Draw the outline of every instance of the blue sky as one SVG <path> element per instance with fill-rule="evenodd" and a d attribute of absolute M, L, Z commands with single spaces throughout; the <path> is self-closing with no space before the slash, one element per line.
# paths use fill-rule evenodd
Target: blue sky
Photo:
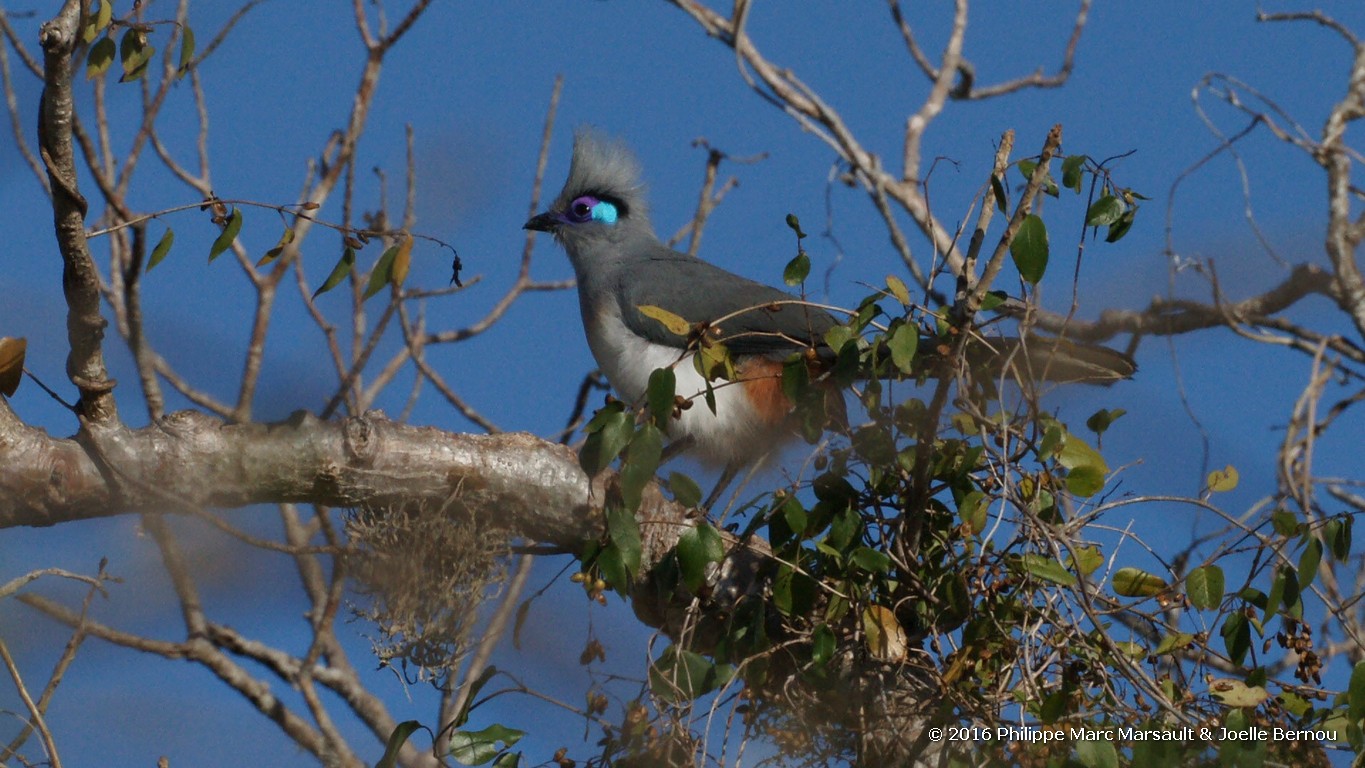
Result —
<path fill-rule="evenodd" d="M 501 3 L 436 3 L 387 62 L 357 167 L 386 169 L 396 200 L 404 161 L 404 125 L 413 126 L 418 169 L 417 229 L 455 245 L 475 286 L 428 306 L 428 328 L 457 328 L 479 319 L 515 276 L 544 116 L 556 75 L 566 77 L 544 190 L 552 198 L 564 176 L 574 127 L 591 124 L 627 140 L 645 165 L 656 229 L 670 234 L 691 217 L 706 155 L 690 142 L 699 137 L 737 157 L 769 153 L 761 163 L 721 167 L 740 180 L 707 229 L 701 256 L 755 279 L 776 282 L 794 247 L 783 217 L 796 212 L 809 232 L 823 232 L 828 199 L 836 240 L 817 236 L 807 242 L 817 274 L 831 268 L 828 300 L 850 304 L 900 266 L 865 196 L 828 182 L 832 152 L 743 86 L 730 53 L 675 8 L 654 0 L 532 0 Z M 951 226 L 967 215 L 1004 129 L 1017 131 L 1016 156 L 1035 152 L 1051 124 L 1063 123 L 1065 151 L 1101 157 L 1133 152 L 1115 166 L 1118 181 L 1151 197 L 1131 234 L 1118 245 L 1087 245 L 1081 280 L 1082 317 L 1112 306 L 1134 308 L 1172 290 L 1162 224 L 1171 186 L 1179 174 L 1217 145 L 1192 106 L 1191 93 L 1208 72 L 1223 72 L 1256 87 L 1314 134 L 1344 86 L 1350 51 L 1334 34 L 1312 24 L 1257 24 L 1254 2 L 1166 2 L 1096 4 L 1068 86 L 981 103 L 951 103 L 925 136 L 925 164 L 941 157 L 929 181 L 936 214 Z M 1277 431 L 1308 374 L 1308 360 L 1235 341 L 1228 332 L 1214 331 L 1173 341 L 1145 340 L 1137 379 L 1106 390 L 1067 389 L 1051 405 L 1077 422 L 1101 406 L 1130 411 L 1104 439 L 1110 466 L 1127 465 L 1121 487 L 1135 493 L 1195 493 L 1207 469 L 1232 463 L 1242 471 L 1243 487 L 1220 500 L 1237 512 L 1272 490 Z M 223 197 L 290 202 L 328 133 L 345 119 L 362 54 L 348 10 L 269 1 L 252 12 L 202 72 L 208 87 L 215 189 Z M 304 763 L 268 725 L 201 672 L 91 644 L 53 707 L 68 764 L 147 765 L 159 754 L 203 766 L 242 764 L 257 748 L 275 764 Z M 758 2 L 748 26 L 759 45 L 833 103 L 868 147 L 890 161 L 899 156 L 902 125 L 927 92 L 880 3 Z M 432 356 L 462 396 L 504 429 L 552 434 L 562 425 L 580 377 L 592 367 L 571 292 L 526 295 L 491 332 Z M 230 396 L 246 342 L 246 283 L 230 260 L 203 261 L 214 231 L 198 211 L 167 217 L 178 246 L 147 280 L 147 313 L 154 340 L 196 381 L 222 398 Z M 0 334 L 29 338 L 29 369 L 60 386 L 65 356 L 59 261 L 36 184 L 7 138 L 0 141 L 0 231 L 5 235 Z M 103 554 L 127 581 L 101 611 L 122 625 L 176 635 L 175 610 L 132 520 L 5 532 L 0 577 L 55 563 L 88 572 Z M 1283 274 L 1246 225 L 1238 169 L 1225 155 L 1183 182 L 1174 201 L 1173 245 L 1185 258 L 1214 260 L 1228 295 L 1238 296 L 1278 282 Z M 1243 144 L 1258 223 L 1284 259 L 1322 261 L 1323 177 L 1304 155 L 1261 132 Z M 1070 28 L 1070 4 L 980 3 L 968 29 L 967 53 L 982 84 L 1057 66 Z M 546 687 L 573 702 L 582 694 L 577 642 L 589 617 L 622 667 L 638 671 L 643 645 L 626 608 L 591 608 L 571 590 L 537 609 L 553 632 L 499 663 L 532 668 Z M 204 566 L 221 574 L 219 601 L 238 627 L 288 644 L 302 639 L 289 572 L 205 536 Z M 319 334 L 296 306 L 278 320 L 256 414 L 262 420 L 320 407 L 331 384 Z M 0 626 L 30 678 L 42 679 L 57 632 L 13 605 L 0 605 Z M 1043 293 L 1050 306 L 1066 305 L 1081 201 L 1050 201 L 1054 263 Z M 1149 505 L 1132 512 L 1139 524 L 1175 543 L 1212 524 L 1187 510 Z M 194 200 L 149 163 L 133 205 L 151 211 Z M 28 384 L 12 401 L 22 416 L 60 435 L 76 426 Z M 160 123 L 181 158 L 191 157 L 192 102 L 182 86 Z M 940 50 L 947 27 L 946 7 L 906 4 L 928 51 Z M 409 281 L 434 288 L 449 278 L 449 253 L 419 246 Z M 126 349 L 111 339 L 109 351 L 127 420 L 142 423 Z M 1319 448 L 1322 470 L 1359 475 L 1359 460 L 1341 431 Z M 316 231 L 303 253 L 312 282 L 319 283 L 337 256 L 335 237 Z M 281 228 L 272 213 L 249 212 L 241 240 L 255 252 L 272 246 Z M 545 237 L 536 244 L 533 276 L 551 281 L 572 275 L 563 255 Z M 430 396 L 412 419 L 452 430 L 476 429 Z M 137 92 L 113 86 L 115 136 L 130 134 Z M 232 5 L 207 2 L 190 15 L 202 46 Z M 421 698 L 409 707 L 394 680 L 380 673 L 399 719 L 431 717 Z M 1319 6 L 1365 35 L 1365 9 L 1356 1 Z M 1200 100 L 1223 131 L 1236 132 L 1246 121 L 1205 94 Z M 1324 302 L 1308 302 L 1292 316 L 1343 331 Z M 31 127 L 39 86 L 19 78 L 24 124 Z M 29 2 L 37 18 L 15 22 L 29 42 L 54 3 Z M 1204 282 L 1186 274 L 1175 281 L 1176 294 L 1204 298 Z M 270 513 L 247 512 L 246 524 L 271 532 Z M 339 294 L 322 299 L 335 321 L 345 316 Z M 400 384 L 384 407 L 398 413 L 407 389 Z M 149 3 L 148 17 L 167 13 L 164 3 Z M 1199 435 L 1208 433 L 1208 467 Z"/>

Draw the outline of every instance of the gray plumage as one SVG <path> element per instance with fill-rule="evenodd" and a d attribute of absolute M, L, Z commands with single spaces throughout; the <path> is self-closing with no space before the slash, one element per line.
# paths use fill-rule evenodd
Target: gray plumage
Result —
<path fill-rule="evenodd" d="M 669 248 L 658 239 L 648 217 L 648 208 L 638 163 L 628 148 L 590 132 L 580 132 L 576 138 L 568 179 L 548 214 L 564 213 L 574 201 L 588 194 L 616 205 L 619 218 L 612 224 L 590 223 L 567 227 L 560 220 L 552 231 L 566 249 L 575 271 L 586 321 L 598 302 L 616 300 L 623 322 L 634 333 L 654 343 L 681 348 L 687 342 L 638 310 L 639 306 L 658 306 L 692 324 L 726 318 L 720 327 L 721 337 L 735 355 L 763 354 L 779 359 L 797 349 L 818 344 L 835 321 L 827 312 L 801 304 L 798 297 L 732 273 L 697 258 Z"/>
<path fill-rule="evenodd" d="M 740 381 L 714 383 L 715 412 L 698 401 L 669 426 L 671 435 L 689 438 L 701 458 L 733 467 L 762 458 L 791 433 L 785 422 L 790 405 L 781 394 L 779 375 L 772 366 L 753 365 L 753 360 L 776 361 L 801 348 L 816 345 L 835 321 L 825 312 L 805 305 L 795 296 L 739 276 L 691 256 L 670 249 L 658 239 L 650 222 L 638 163 L 628 148 L 588 131 L 577 134 L 567 182 L 547 211 L 527 221 L 525 228 L 552 233 L 565 248 L 575 272 L 585 332 L 594 357 L 615 390 L 626 402 L 637 403 L 643 398 L 651 371 L 667 366 L 675 370 L 677 395 L 697 401 L 708 387 L 690 362 L 686 337 L 670 332 L 660 321 L 641 312 L 640 306 L 656 306 L 694 325 L 712 324 L 740 366 Z"/>
<path fill-rule="evenodd" d="M 836 322 L 828 313 L 804 303 L 794 295 L 742 277 L 668 247 L 658 239 L 651 224 L 638 162 L 627 147 L 587 131 L 576 136 L 568 180 L 549 210 L 526 221 L 525 228 L 552 233 L 565 248 L 575 272 L 585 333 L 594 357 L 617 393 L 630 404 L 642 401 L 652 370 L 671 366 L 677 379 L 677 395 L 697 399 L 709 387 L 689 361 L 688 340 L 641 311 L 641 306 L 656 306 L 692 324 L 705 323 L 718 333 L 738 363 L 738 381 L 714 385 L 715 413 L 703 406 L 685 409 L 669 430 L 676 436 L 690 438 L 701 457 L 734 466 L 761 458 L 790 433 L 787 418 L 791 405 L 781 391 L 779 361 L 801 349 L 814 348 L 823 356 L 830 356 L 822 338 Z M 996 375 L 1008 369 L 1017 379 L 1107 383 L 1131 376 L 1136 367 L 1128 356 L 1102 347 L 1031 336 L 1027 343 L 1017 339 L 995 339 L 967 346 L 967 357 L 973 368 Z"/>

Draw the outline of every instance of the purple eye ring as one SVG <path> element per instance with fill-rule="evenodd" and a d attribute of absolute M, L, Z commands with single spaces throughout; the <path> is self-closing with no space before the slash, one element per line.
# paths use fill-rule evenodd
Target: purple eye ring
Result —
<path fill-rule="evenodd" d="M 592 220 L 594 207 L 600 202 L 598 198 L 590 195 L 585 195 L 575 199 L 569 206 L 568 215 L 571 220 L 578 223 L 584 223 Z"/>

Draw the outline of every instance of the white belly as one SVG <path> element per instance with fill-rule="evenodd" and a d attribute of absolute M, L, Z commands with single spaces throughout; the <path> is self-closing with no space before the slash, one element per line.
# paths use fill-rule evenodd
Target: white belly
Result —
<path fill-rule="evenodd" d="M 748 463 L 759 460 L 778 444 L 786 430 L 766 425 L 748 399 L 741 384 L 719 380 L 712 382 L 717 410 L 713 414 L 704 397 L 706 382 L 695 369 L 691 354 L 678 349 L 650 342 L 634 334 L 625 326 L 614 303 L 610 309 L 585 320 L 588 342 L 596 361 L 619 396 L 631 406 L 643 403 L 650 375 L 655 369 L 671 367 L 676 379 L 675 394 L 691 400 L 692 406 L 671 422 L 669 433 L 674 438 L 691 437 L 695 444 L 692 454 L 711 462 L 728 464 L 733 461 Z"/>

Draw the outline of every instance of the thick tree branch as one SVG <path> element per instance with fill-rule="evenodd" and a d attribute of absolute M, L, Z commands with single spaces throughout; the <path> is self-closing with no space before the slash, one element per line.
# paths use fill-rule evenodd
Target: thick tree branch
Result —
<path fill-rule="evenodd" d="M 128 513 L 171 512 L 213 507 L 233 508 L 257 503 L 292 502 L 347 506 L 455 502 L 472 515 L 484 510 L 517 535 L 566 547 L 588 535 L 589 483 L 569 449 L 527 435 L 469 436 L 395 423 L 376 413 L 331 423 L 303 414 L 276 424 L 229 424 L 197 411 L 172 413 L 149 427 L 106 435 L 100 447 L 107 467 L 100 467 L 76 440 L 54 438 L 20 422 L 0 399 L 0 527 L 35 526 Z"/>

